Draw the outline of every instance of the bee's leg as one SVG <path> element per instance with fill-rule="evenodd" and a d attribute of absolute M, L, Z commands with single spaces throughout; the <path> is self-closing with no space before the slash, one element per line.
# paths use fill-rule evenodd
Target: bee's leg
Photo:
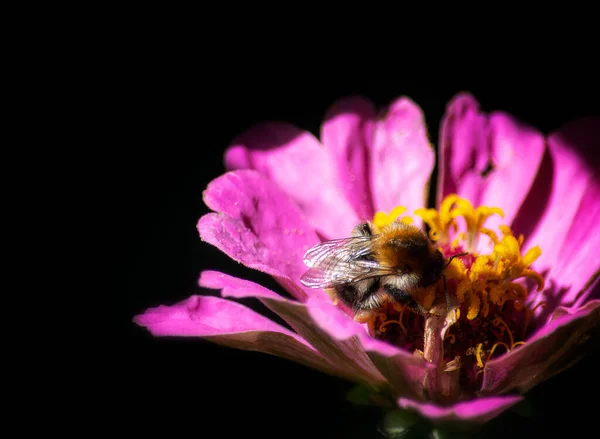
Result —
<path fill-rule="evenodd" d="M 354 321 L 355 321 L 362 324 L 363 323 L 369 323 L 373 321 L 377 314 L 377 311 L 372 309 L 361 309 L 357 311 L 356 312 L 354 316 Z"/>
<path fill-rule="evenodd" d="M 430 311 L 425 308 L 419 303 L 412 299 L 409 303 L 409 305 L 410 309 L 420 314 L 425 316 L 430 314 Z"/>
<path fill-rule="evenodd" d="M 455 301 L 454 305 L 449 294 L 447 286 L 446 279 L 444 275 L 442 275 L 443 282 L 446 301 L 447 312 L 448 311 L 449 313 L 452 309 L 457 308 L 456 302 Z"/>
<path fill-rule="evenodd" d="M 384 284 L 383 288 L 392 299 L 399 303 L 409 303 L 414 302 L 410 294 L 405 291 L 390 285 Z"/>
<path fill-rule="evenodd" d="M 450 306 L 450 299 L 445 276 L 442 273 L 442 276 L 441 276 L 443 280 L 444 289 L 446 300 L 447 307 L 449 310 Z"/>
<path fill-rule="evenodd" d="M 360 323 L 373 322 L 379 311 L 385 306 L 389 299 L 383 290 L 379 290 L 379 285 L 374 285 L 363 297 L 363 299 L 358 301 L 353 308 L 355 313 L 354 320 Z"/>
<path fill-rule="evenodd" d="M 431 313 L 418 302 L 408 293 L 404 291 L 389 285 L 385 285 L 384 288 L 393 299 L 400 303 L 408 303 L 409 308 L 414 311 L 420 314 L 425 316 Z"/>

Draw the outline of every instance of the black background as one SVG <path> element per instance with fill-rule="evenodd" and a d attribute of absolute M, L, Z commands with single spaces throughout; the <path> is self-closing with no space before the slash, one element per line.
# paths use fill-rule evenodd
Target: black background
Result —
<path fill-rule="evenodd" d="M 355 407 L 345 401 L 345 393 L 353 385 L 275 357 L 217 346 L 198 339 L 156 338 L 130 321 L 133 316 L 152 306 L 174 303 L 196 293 L 217 294 L 196 287 L 200 270 L 214 269 L 255 280 L 281 291 L 270 279 L 235 263 L 214 248 L 200 241 L 195 227 L 198 218 L 208 211 L 200 198 L 208 182 L 223 173 L 222 154 L 232 138 L 256 122 L 272 119 L 288 121 L 317 134 L 326 108 L 339 97 L 361 93 L 381 107 L 402 94 L 413 98 L 424 111 L 432 140 L 437 144 L 439 123 L 448 100 L 457 92 L 468 89 L 480 101 L 483 111 L 504 110 L 546 133 L 577 117 L 597 113 L 598 94 L 589 83 L 560 82 L 542 83 L 538 77 L 521 82 L 518 78 L 491 80 L 484 84 L 453 82 L 436 78 L 418 83 L 401 80 L 343 82 L 318 78 L 293 78 L 281 71 L 254 72 L 249 62 L 220 76 L 193 69 L 185 53 L 155 52 L 134 56 L 127 64 L 133 68 L 115 73 L 121 95 L 110 123 L 123 133 L 111 146 L 114 159 L 111 183 L 118 189 L 112 201 L 119 231 L 117 256 L 123 276 L 113 288 L 121 305 L 119 318 L 126 349 L 119 365 L 120 380 L 114 407 L 124 433 L 157 432 L 168 438 L 186 434 L 195 437 L 377 437 L 374 430 L 378 412 Z M 598 360 L 596 355 L 532 390 L 527 397 L 535 409 L 531 418 L 508 413 L 485 426 L 485 433 L 513 437 L 556 432 L 581 434 L 597 430 Z"/>

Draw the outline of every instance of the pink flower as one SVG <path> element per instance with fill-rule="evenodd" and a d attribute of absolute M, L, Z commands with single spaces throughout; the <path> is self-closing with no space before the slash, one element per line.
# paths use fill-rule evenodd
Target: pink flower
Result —
<path fill-rule="evenodd" d="M 430 185 L 435 158 L 420 108 L 407 98 L 399 98 L 379 117 L 370 101 L 357 97 L 342 99 L 331 107 L 321 128 L 320 138 L 285 123 L 264 123 L 239 136 L 225 153 L 225 164 L 230 171 L 211 182 L 204 193 L 204 201 L 214 212 L 203 216 L 197 225 L 201 238 L 244 265 L 271 275 L 290 294 L 286 297 L 252 282 L 209 270 L 202 273 L 199 282 L 202 287 L 221 290 L 222 298 L 197 295 L 175 305 L 152 307 L 134 319 L 156 335 L 201 337 L 234 348 L 266 352 L 377 389 L 377 400 L 392 401 L 397 407 L 413 410 L 434 422 L 457 421 L 486 422 L 521 400 L 523 393 L 575 362 L 600 319 L 598 271 L 600 261 L 600 183 L 597 164 L 585 160 L 592 146 L 598 146 L 598 119 L 574 121 L 546 137 L 504 113 L 483 114 L 472 96 L 462 93 L 449 103 L 442 123 L 439 150 L 439 179 Z M 454 259 L 445 272 L 454 308 L 442 306 L 443 320 L 421 315 L 393 302 L 365 323 L 354 321 L 352 313 L 323 290 L 307 288 L 299 281 L 308 268 L 302 260 L 307 249 L 325 240 L 346 237 L 360 221 L 373 221 L 383 227 L 405 212 L 419 228 L 427 224 L 445 257 L 467 250 L 470 256 Z M 293 332 L 230 299 L 254 296 L 290 324 Z M 441 283 L 420 298 L 431 310 L 437 306 Z M 427 187 L 437 188 L 436 209 L 427 209 Z"/>

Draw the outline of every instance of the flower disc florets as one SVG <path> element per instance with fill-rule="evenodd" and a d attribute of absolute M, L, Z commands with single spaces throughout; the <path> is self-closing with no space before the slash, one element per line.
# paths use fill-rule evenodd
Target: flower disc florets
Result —
<path fill-rule="evenodd" d="M 473 207 L 469 201 L 454 195 L 449 195 L 442 202 L 439 209 L 419 209 L 414 212 L 429 226 L 429 235 L 449 262 L 444 272 L 444 278 L 432 287 L 418 291 L 415 298 L 425 309 L 431 309 L 442 300 L 451 302 L 442 305 L 442 312 L 447 315 L 454 313 L 443 331 L 430 335 L 427 326 L 429 317 L 415 312 L 406 304 L 389 302 L 370 324 L 373 335 L 409 350 L 430 360 L 432 350 L 441 350 L 441 366 L 445 372 L 451 372 L 456 382 L 454 388 L 466 392 L 475 392 L 480 386 L 481 373 L 487 361 L 500 353 L 511 351 L 524 343 L 529 322 L 534 310 L 526 303 L 531 291 L 525 280 L 532 279 L 540 292 L 544 287 L 544 279 L 529 267 L 541 254 L 541 248 L 535 246 L 522 255 L 521 248 L 524 236 L 515 237 L 508 226 L 500 226 L 501 238 L 493 231 L 483 226 L 490 215 L 504 216 L 502 210 L 495 207 Z M 490 240 L 490 252 L 478 252 L 482 236 Z M 396 216 L 377 213 L 378 221 L 394 221 Z M 464 231 L 457 233 L 461 217 L 464 222 Z M 402 213 L 404 209 L 398 208 L 394 212 Z M 440 343 L 434 337 L 441 337 Z"/>

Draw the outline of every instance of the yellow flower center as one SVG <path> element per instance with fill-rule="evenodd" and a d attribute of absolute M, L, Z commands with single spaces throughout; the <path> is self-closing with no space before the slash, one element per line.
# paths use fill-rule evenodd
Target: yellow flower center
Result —
<path fill-rule="evenodd" d="M 452 256 L 467 252 L 466 256 L 453 257 L 444 271 L 445 283 L 441 280 L 432 288 L 414 293 L 413 298 L 426 309 L 430 309 L 436 297 L 444 297 L 447 292 L 456 310 L 456 315 L 443 335 L 443 358 L 445 370 L 452 371 L 461 368 L 461 382 L 470 384 L 474 388 L 487 361 L 502 347 L 505 352 L 524 344 L 527 328 L 534 310 L 528 307 L 527 300 L 533 290 L 526 281 L 532 280 L 538 292 L 544 288 L 544 281 L 541 275 L 530 268 L 532 263 L 541 255 L 541 250 L 537 245 L 523 254 L 521 248 L 524 236 L 515 237 L 508 226 L 500 226 L 501 238 L 493 231 L 484 227 L 486 220 L 492 215 L 505 216 L 500 208 L 482 206 L 474 208 L 469 201 L 452 193 L 443 200 L 439 209 L 419 209 L 414 212 L 429 226 L 429 234 L 447 260 Z M 422 355 L 427 351 L 427 341 L 424 332 L 427 317 L 415 312 L 405 304 L 390 303 L 375 316 L 370 324 L 374 336 L 384 339 Z M 379 211 L 375 216 L 374 223 L 384 225 L 397 219 L 406 209 L 398 206 L 388 215 Z M 489 253 L 477 252 L 479 239 L 489 239 L 491 244 Z M 409 217 L 403 217 L 401 221 L 409 223 Z M 459 233 L 460 223 L 464 225 L 463 231 Z"/>

